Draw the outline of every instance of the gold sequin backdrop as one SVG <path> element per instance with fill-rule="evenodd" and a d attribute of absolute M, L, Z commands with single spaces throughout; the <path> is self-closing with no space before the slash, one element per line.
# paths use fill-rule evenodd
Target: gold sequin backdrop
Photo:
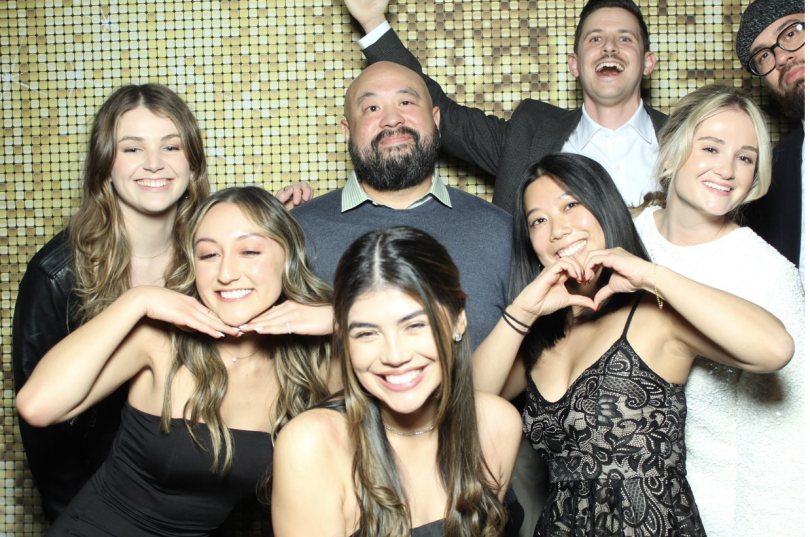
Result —
<path fill-rule="evenodd" d="M 11 321 L 19 282 L 32 255 L 60 229 L 77 206 L 81 188 L 80 173 L 89 123 L 95 110 L 114 89 L 124 84 L 152 82 L 165 84 L 181 94 L 195 112 L 204 133 L 214 188 L 252 183 L 274 191 L 288 183 L 307 180 L 320 192 L 341 187 L 351 167 L 338 125 L 345 87 L 365 66 L 362 55 L 354 41 L 360 32 L 339 0 L 246 0 L 217 2 L 141 0 L 14 0 L 0 2 L 0 101 L 3 131 L 0 153 L 0 299 L 2 303 L 2 459 L 0 463 L 0 535 L 39 535 L 45 530 L 38 495 L 31 478 L 17 428 L 11 360 Z M 433 77 L 458 101 L 506 118 L 522 98 L 534 97 L 569 108 L 580 105 L 577 85 L 567 71 L 566 58 L 572 49 L 574 28 L 584 0 L 456 1 L 392 0 L 390 20 Z M 774 112 L 761 85 L 739 69 L 733 41 L 746 0 L 640 0 L 659 64 L 645 85 L 645 99 L 664 113 L 689 90 L 713 81 L 749 89 L 769 112 Z M 451 184 L 487 198 L 492 191 L 478 169 L 446 158 L 441 163 Z M 269 534 L 268 518 L 246 516 L 230 523 L 234 535 Z M 771 124 L 775 140 L 793 126 L 775 119 Z"/>

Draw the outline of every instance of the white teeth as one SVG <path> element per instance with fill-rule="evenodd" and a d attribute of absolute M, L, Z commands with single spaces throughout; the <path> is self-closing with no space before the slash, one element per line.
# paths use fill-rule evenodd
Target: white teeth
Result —
<path fill-rule="evenodd" d="M 224 291 L 220 291 L 221 296 L 226 299 L 236 299 L 241 298 L 249 294 L 253 290 L 249 289 L 237 289 L 239 290 Z"/>
<path fill-rule="evenodd" d="M 616 68 L 619 72 L 623 72 L 624 71 L 624 67 L 620 64 L 615 62 L 607 62 L 600 64 L 596 67 L 597 72 L 601 72 L 605 67 L 611 67 Z"/>
<path fill-rule="evenodd" d="M 143 179 L 135 181 L 142 186 L 156 188 L 166 186 L 171 182 L 167 179 Z"/>
<path fill-rule="evenodd" d="M 586 243 L 586 240 L 580 240 L 569 247 L 565 249 L 558 252 L 557 254 L 559 258 L 567 257 L 568 256 L 575 255 L 583 249 Z"/>
<path fill-rule="evenodd" d="M 732 188 L 725 186 L 724 186 L 714 183 L 710 181 L 705 181 L 702 183 L 710 188 L 726 192 L 730 192 Z"/>
<path fill-rule="evenodd" d="M 396 376 L 392 375 L 387 375 L 385 378 L 388 383 L 393 384 L 404 384 L 411 381 L 417 377 L 424 369 L 418 369 L 416 370 L 412 370 L 408 372 L 401 375 Z"/>

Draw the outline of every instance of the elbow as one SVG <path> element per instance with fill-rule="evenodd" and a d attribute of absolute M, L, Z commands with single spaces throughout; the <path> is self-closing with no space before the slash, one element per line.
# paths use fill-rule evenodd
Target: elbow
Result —
<path fill-rule="evenodd" d="M 793 338 L 783 329 L 780 334 L 774 335 L 769 343 L 766 355 L 767 359 L 763 361 L 762 366 L 758 372 L 767 373 L 777 371 L 783 368 L 790 362 L 794 355 L 795 351 L 795 346 Z"/>
<path fill-rule="evenodd" d="M 15 402 L 18 415 L 23 420 L 29 425 L 33 427 L 46 427 L 54 424 L 58 422 L 44 407 L 42 399 L 35 394 L 33 389 L 27 389 L 29 386 L 24 386 L 17 395 Z"/>

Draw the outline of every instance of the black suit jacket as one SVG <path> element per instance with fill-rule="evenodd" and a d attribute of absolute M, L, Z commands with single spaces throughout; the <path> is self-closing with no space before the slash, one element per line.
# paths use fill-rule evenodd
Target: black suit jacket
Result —
<path fill-rule="evenodd" d="M 800 252 L 802 203 L 802 148 L 804 141 L 804 128 L 800 125 L 797 129 L 782 140 L 775 148 L 773 154 L 773 173 L 771 187 L 764 197 L 750 204 L 745 213 L 753 230 L 794 264 L 798 265 Z"/>
<path fill-rule="evenodd" d="M 547 154 L 559 152 L 579 123 L 582 116 L 582 109 L 566 110 L 538 100 L 526 99 L 519 104 L 508 121 L 477 109 L 459 105 L 446 95 L 439 84 L 423 73 L 419 61 L 407 50 L 394 31 L 387 31 L 375 44 L 363 50 L 370 63 L 389 61 L 403 65 L 417 72 L 424 78 L 434 103 L 441 111 L 441 132 L 443 149 L 454 156 L 476 164 L 487 172 L 495 176 L 493 203 L 513 214 L 517 200 L 517 190 L 528 168 Z M 657 133 L 668 117 L 644 104 Z"/>

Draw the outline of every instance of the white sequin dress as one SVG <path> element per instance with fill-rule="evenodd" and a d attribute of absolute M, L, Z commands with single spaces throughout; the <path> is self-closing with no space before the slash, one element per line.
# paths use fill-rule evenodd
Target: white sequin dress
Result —
<path fill-rule="evenodd" d="M 737 537 L 770 535 L 803 536 L 805 452 L 804 427 L 804 294 L 797 268 L 748 228 L 739 228 L 714 241 L 694 246 L 676 246 L 661 236 L 652 216 L 659 207 L 650 207 L 636 218 L 636 226 L 652 260 L 698 282 L 737 295 L 762 307 L 781 320 L 794 340 L 796 352 L 791 362 L 783 369 L 775 373 L 760 375 L 745 372 L 701 358 L 696 361 L 686 385 L 687 415 L 686 425 L 687 473 L 707 534 L 713 537 Z M 726 319 L 717 319 L 719 325 Z"/>

